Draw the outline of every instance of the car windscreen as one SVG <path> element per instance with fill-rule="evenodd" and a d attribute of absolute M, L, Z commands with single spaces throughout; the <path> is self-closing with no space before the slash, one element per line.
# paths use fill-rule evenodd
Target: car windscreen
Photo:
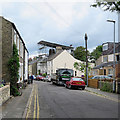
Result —
<path fill-rule="evenodd" d="M 68 75 L 73 76 L 73 70 L 66 69 L 64 70 L 59 70 L 58 74 L 59 73 L 61 75 Z"/>
<path fill-rule="evenodd" d="M 85 81 L 83 79 L 79 78 L 72 78 L 73 81 Z"/>

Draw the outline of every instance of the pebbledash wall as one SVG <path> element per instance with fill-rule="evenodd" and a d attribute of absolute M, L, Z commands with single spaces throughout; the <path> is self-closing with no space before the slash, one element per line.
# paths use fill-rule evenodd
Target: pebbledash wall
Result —
<path fill-rule="evenodd" d="M 9 81 L 10 76 L 8 68 L 8 62 L 9 60 L 12 56 L 13 47 L 13 43 L 15 43 L 17 47 L 19 56 L 20 69 L 19 70 L 19 81 L 17 82 L 23 81 L 27 79 L 28 79 L 28 54 L 29 56 L 28 50 L 27 50 L 24 42 L 14 24 L 14 23 L 11 22 L 0 16 L 0 20 L 1 22 L 0 26 L 2 33 L 1 44 L 2 42 L 2 56 L 1 54 L 0 58 L 2 61 L 2 72 L 0 81 L 2 79 L 6 81 L 7 82 L 11 82 Z"/>

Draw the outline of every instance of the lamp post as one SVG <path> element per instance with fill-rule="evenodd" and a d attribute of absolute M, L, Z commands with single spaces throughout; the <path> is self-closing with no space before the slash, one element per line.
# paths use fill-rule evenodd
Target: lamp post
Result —
<path fill-rule="evenodd" d="M 114 23 L 114 42 L 113 53 L 114 57 L 113 66 L 113 92 L 117 91 L 115 89 L 115 20 L 107 20 L 107 22 L 111 22 Z"/>
<path fill-rule="evenodd" d="M 88 57 L 87 52 L 87 40 L 88 38 L 86 32 L 85 35 L 85 39 L 86 51 L 86 75 L 87 87 L 88 85 L 88 58 L 87 55 Z"/>

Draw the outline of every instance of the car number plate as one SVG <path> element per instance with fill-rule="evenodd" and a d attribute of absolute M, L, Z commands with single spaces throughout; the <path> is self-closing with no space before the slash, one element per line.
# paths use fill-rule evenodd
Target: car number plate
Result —
<path fill-rule="evenodd" d="M 62 78 L 62 80 L 69 80 L 69 78 Z"/>
<path fill-rule="evenodd" d="M 82 84 L 80 82 L 76 84 Z"/>

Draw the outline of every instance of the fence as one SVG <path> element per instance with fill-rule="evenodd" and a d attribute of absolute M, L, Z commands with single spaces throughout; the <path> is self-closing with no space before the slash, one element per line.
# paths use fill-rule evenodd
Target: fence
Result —
<path fill-rule="evenodd" d="M 98 89 L 98 88 L 103 91 L 112 92 L 113 90 L 113 79 L 108 80 L 106 79 L 102 80 L 94 79 L 89 79 L 88 82 L 88 86 L 94 88 Z M 120 79 L 116 79 L 115 85 L 116 91 L 116 93 L 120 93 Z"/>
<path fill-rule="evenodd" d="M 98 88 L 98 81 L 100 80 L 94 79 L 89 79 L 88 82 L 88 86 L 94 88 Z"/>

